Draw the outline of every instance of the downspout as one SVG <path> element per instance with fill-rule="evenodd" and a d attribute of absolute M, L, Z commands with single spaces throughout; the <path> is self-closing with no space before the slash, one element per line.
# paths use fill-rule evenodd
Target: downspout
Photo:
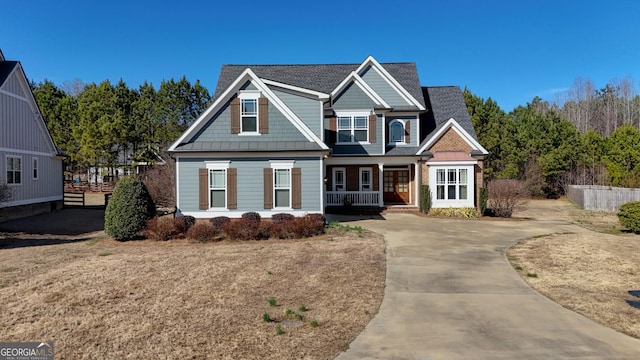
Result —
<path fill-rule="evenodd" d="M 421 213 L 423 212 L 422 201 L 423 197 L 422 190 L 423 189 L 422 182 L 422 166 L 423 168 L 422 153 L 419 157 L 418 170 L 418 184 L 419 188 L 418 195 L 419 195 L 417 200 L 419 204 L 419 212 Z"/>

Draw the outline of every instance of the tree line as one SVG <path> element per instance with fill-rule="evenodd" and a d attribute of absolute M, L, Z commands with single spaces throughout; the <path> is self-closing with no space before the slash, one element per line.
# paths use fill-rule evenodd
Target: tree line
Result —
<path fill-rule="evenodd" d="M 537 97 L 527 104 L 516 107 L 513 111 L 506 113 L 490 98 L 485 100 L 473 94 L 466 88 L 463 93 L 466 103 L 480 142 L 490 153 L 485 162 L 485 180 L 505 178 L 519 179 L 524 181 L 532 195 L 542 197 L 556 197 L 564 193 L 565 186 L 570 184 L 630 187 L 640 187 L 640 96 L 632 92 L 631 82 L 628 78 L 623 84 L 609 83 L 604 89 L 594 90 L 591 81 L 577 80 L 574 89 L 569 89 L 564 103 L 556 102 L 550 103 Z M 589 89 L 590 95 L 586 95 L 585 89 Z"/>
<path fill-rule="evenodd" d="M 164 149 L 184 132 L 206 108 L 211 100 L 211 96 L 207 89 L 197 81 L 192 84 L 184 76 L 177 81 L 173 79 L 163 80 L 157 90 L 151 83 L 145 82 L 136 88 L 130 88 L 121 78 L 115 86 L 108 79 L 98 84 L 94 83 L 84 84 L 76 80 L 71 86 L 60 87 L 48 80 L 38 83 L 31 82 L 31 86 L 36 100 L 56 145 L 68 154 L 68 161 L 73 171 L 82 170 L 98 165 L 111 168 L 122 163 L 154 162 Z M 123 154 L 128 154 L 125 160 Z"/>

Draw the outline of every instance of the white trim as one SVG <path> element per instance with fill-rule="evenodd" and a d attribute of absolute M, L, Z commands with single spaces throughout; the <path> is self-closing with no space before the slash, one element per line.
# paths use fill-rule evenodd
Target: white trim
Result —
<path fill-rule="evenodd" d="M 292 169 L 295 162 L 295 160 L 269 160 L 271 169 Z"/>
<path fill-rule="evenodd" d="M 22 160 L 22 156 L 20 155 L 5 155 L 5 163 L 4 161 L 5 169 L 4 174 L 1 175 L 5 175 L 10 171 L 8 165 L 9 159 L 19 159 L 19 165 L 20 169 L 18 170 L 12 170 L 13 173 L 18 172 L 20 173 L 20 182 L 15 182 L 9 183 L 9 179 L 7 178 L 4 179 L 6 183 L 9 187 L 13 187 L 22 186 L 24 183 L 24 164 Z M 15 181 L 15 173 L 13 177 Z"/>
<path fill-rule="evenodd" d="M 373 69 L 375 69 L 388 84 L 406 101 L 410 104 L 412 103 L 421 110 L 426 110 L 424 106 L 417 101 L 405 88 L 401 86 L 393 76 L 387 72 L 381 64 L 377 62 L 373 56 L 368 56 L 363 62 L 355 71 L 359 74 L 369 64 L 371 64 Z"/>
<path fill-rule="evenodd" d="M 174 188 L 176 200 L 176 209 L 180 209 L 180 193 L 179 189 L 180 189 L 179 185 L 180 181 L 180 159 L 179 157 L 175 157 L 175 169 L 176 173 L 175 182 L 175 188 Z M 199 177 L 199 174 L 195 174 L 198 175 Z"/>
<path fill-rule="evenodd" d="M 220 107 L 227 103 L 233 96 L 238 91 L 239 87 L 247 81 L 251 81 L 262 93 L 305 137 L 308 141 L 317 143 L 323 150 L 329 150 L 329 147 L 321 140 L 293 113 L 251 69 L 247 68 L 243 72 L 218 98 L 206 111 L 202 113 L 198 119 L 173 143 L 167 151 L 172 152 L 188 137 L 200 130 L 200 127 L 205 125 L 212 115 L 216 113 Z"/>
<path fill-rule="evenodd" d="M 39 180 L 40 167 L 39 166 L 39 158 L 37 157 L 32 157 L 32 163 L 31 161 L 32 170 L 31 172 L 32 180 Z M 35 171 L 35 177 L 34 174 L 34 169 Z M 34 160 L 35 162 L 35 167 L 34 164 Z"/>
<path fill-rule="evenodd" d="M 348 145 L 361 144 L 366 145 L 370 144 L 369 139 L 369 135 L 371 130 L 369 128 L 369 116 L 372 115 L 370 110 L 350 110 L 346 111 L 336 111 L 336 145 Z M 357 141 L 355 138 L 355 133 L 356 129 L 355 124 L 355 117 L 365 117 L 366 125 L 366 141 Z M 340 141 L 340 130 L 347 130 L 344 128 L 340 129 L 340 119 L 342 117 L 344 118 L 349 117 L 350 119 L 349 129 L 351 133 L 351 141 L 346 142 L 344 141 Z M 359 132 L 363 130 L 362 128 L 359 128 Z"/>
<path fill-rule="evenodd" d="M 259 104 L 260 92 L 256 90 L 241 90 L 238 95 L 238 97 L 240 100 L 240 133 L 237 135 L 260 135 L 259 122 L 260 115 Z M 252 118 L 255 123 L 255 130 L 253 131 L 244 130 L 244 117 L 248 118 Z M 246 114 L 244 112 L 244 101 L 253 102 L 255 107 L 255 114 L 250 113 Z"/>
<path fill-rule="evenodd" d="M 0 147 L 0 152 L 14 153 L 24 155 L 36 155 L 50 157 L 55 157 L 55 154 L 51 153 L 47 153 L 18 149 Z"/>
<path fill-rule="evenodd" d="M 330 95 L 325 93 L 320 92 L 304 88 L 295 86 L 274 81 L 265 79 L 261 80 L 267 85 L 269 85 L 306 94 L 315 96 L 321 99 L 326 99 L 330 98 Z"/>
<path fill-rule="evenodd" d="M 488 155 L 488 151 L 473 138 L 469 133 L 464 130 L 454 118 L 450 118 L 431 138 L 431 139 L 420 148 L 416 154 L 417 155 L 421 155 L 425 151 L 431 147 L 434 143 L 438 141 L 443 134 L 450 128 L 453 128 L 456 133 L 473 149 L 482 151 L 484 155 Z"/>
<path fill-rule="evenodd" d="M 475 195 L 475 176 L 474 167 L 471 165 L 458 165 L 429 166 L 429 186 L 432 193 L 432 208 L 441 208 L 454 207 L 458 208 L 463 207 L 474 207 Z M 437 199 L 437 170 L 441 169 L 445 171 L 445 184 L 440 186 L 445 186 L 444 190 L 445 198 L 447 193 L 448 179 L 448 170 L 455 169 L 458 177 L 459 170 L 463 169 L 467 170 L 467 180 L 466 184 L 467 188 L 467 199 L 462 200 L 458 199 Z M 458 180 L 455 185 L 456 187 L 456 197 L 459 197 L 459 186 L 462 185 Z"/>
<path fill-rule="evenodd" d="M 207 172 L 208 205 L 208 209 L 223 210 L 228 210 L 227 198 L 228 186 L 227 180 L 228 172 L 227 174 L 228 167 L 222 167 L 223 165 L 210 168 L 208 163 Z M 212 201 L 211 192 L 215 190 L 219 191 L 223 188 L 212 188 L 212 181 L 211 176 L 213 171 L 219 171 L 223 172 L 224 186 L 224 206 L 218 206 L 214 207 L 211 203 Z M 216 165 L 215 163 L 211 165 Z"/>
<path fill-rule="evenodd" d="M 224 160 L 220 161 L 204 161 L 206 168 L 212 170 L 225 170 L 229 168 L 230 166 L 230 160 Z"/>
<path fill-rule="evenodd" d="M 374 191 L 373 188 L 373 181 L 372 176 L 373 178 L 373 172 L 372 167 L 359 167 L 359 190 L 360 192 L 367 191 Z M 365 171 L 369 171 L 369 189 L 363 189 L 363 178 L 362 176 Z"/>
<path fill-rule="evenodd" d="M 3 203 L 0 207 L 0 208 L 4 208 L 8 207 L 25 205 L 41 203 L 52 201 L 64 200 L 63 199 L 63 195 L 59 195 L 61 196 L 51 196 L 47 197 L 37 198 L 22 200 L 18 200 L 10 201 Z"/>
<path fill-rule="evenodd" d="M 406 130 L 406 122 L 409 120 L 399 119 L 394 119 L 389 122 L 388 126 L 389 134 L 389 140 L 388 145 L 407 145 L 406 140 L 405 142 L 406 136 L 405 134 Z M 396 123 L 400 123 L 402 126 L 402 141 L 394 142 L 392 139 L 393 132 L 391 130 L 392 126 Z"/>
<path fill-rule="evenodd" d="M 223 210 L 215 209 L 217 210 L 208 211 L 204 210 L 198 211 L 188 211 L 180 212 L 185 216 L 192 216 L 196 218 L 210 218 L 218 216 L 226 216 L 232 218 L 240 218 L 242 214 L 249 210 L 240 210 L 242 211 L 234 210 Z M 284 208 L 275 208 L 270 210 L 266 209 L 261 211 L 255 211 L 260 214 L 262 218 L 269 218 L 273 215 L 285 211 L 297 217 L 300 217 L 312 213 L 320 213 L 324 214 L 324 210 L 320 209 L 310 211 L 308 210 L 288 210 Z"/>
<path fill-rule="evenodd" d="M 333 167 L 332 170 L 332 191 L 346 191 L 346 168 L 344 167 Z M 338 171 L 342 171 L 343 175 L 343 183 L 342 181 L 343 188 L 341 189 L 337 189 L 336 186 L 337 182 L 336 181 L 336 172 Z"/>
<path fill-rule="evenodd" d="M 426 162 L 428 166 L 456 166 L 460 165 L 465 166 L 476 165 L 478 162 L 478 160 L 474 160 L 452 161 L 434 161 L 430 160 Z"/>
<path fill-rule="evenodd" d="M 5 90 L 0 89 L 0 94 L 6 95 L 13 98 L 26 102 L 28 102 L 28 100 L 27 98 L 16 94 Z"/>
<path fill-rule="evenodd" d="M 325 161 L 320 161 L 319 164 L 320 168 L 319 170 L 319 174 L 321 174 L 319 181 L 321 183 L 319 184 L 321 191 L 319 192 L 320 194 L 320 205 L 323 210 L 325 207 L 325 200 L 326 186 L 325 182 L 326 172 L 326 168 L 324 162 Z"/>
<path fill-rule="evenodd" d="M 416 157 L 412 155 L 410 156 L 403 156 L 391 157 L 381 156 L 359 157 L 355 157 L 351 156 L 347 157 L 331 157 L 326 160 L 326 165 L 356 165 L 354 164 L 363 165 L 376 164 L 381 163 L 387 166 L 402 166 L 416 162 Z"/>
<path fill-rule="evenodd" d="M 350 82 L 354 83 L 375 103 L 386 108 L 392 108 L 384 100 L 384 99 L 373 90 L 356 72 L 351 72 L 331 93 L 331 98 L 336 97 L 339 93 L 343 91 Z"/>
<path fill-rule="evenodd" d="M 218 159 L 239 158 L 254 158 L 258 157 L 263 158 L 316 158 L 321 159 L 329 152 L 325 151 L 299 151 L 301 152 L 287 151 L 280 152 L 276 151 L 269 151 L 269 152 L 254 150 L 255 151 L 237 152 L 178 152 L 171 154 L 175 158 L 184 158 L 188 159 L 199 158 L 214 158 Z"/>

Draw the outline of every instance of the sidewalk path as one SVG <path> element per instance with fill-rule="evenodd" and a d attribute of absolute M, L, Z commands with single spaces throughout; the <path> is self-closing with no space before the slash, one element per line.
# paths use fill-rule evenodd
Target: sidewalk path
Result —
<path fill-rule="evenodd" d="M 640 341 L 600 325 L 551 301 L 531 289 L 512 268 L 505 255 L 506 249 L 518 240 L 549 233 L 587 231 L 577 226 L 553 221 L 472 221 L 423 218 L 408 214 L 388 214 L 385 220 L 362 220 L 356 224 L 384 235 L 387 243 L 387 273 L 385 295 L 379 312 L 363 331 L 337 359 L 475 359 L 640 359 Z"/>

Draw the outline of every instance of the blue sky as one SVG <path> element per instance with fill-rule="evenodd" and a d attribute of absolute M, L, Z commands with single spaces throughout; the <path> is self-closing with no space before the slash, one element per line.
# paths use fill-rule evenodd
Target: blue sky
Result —
<path fill-rule="evenodd" d="M 342 63 L 360 63 L 370 54 L 380 62 L 416 62 L 422 86 L 455 85 L 468 88 L 477 96 L 494 99 L 506 111 L 530 101 L 536 95 L 553 102 L 556 93 L 571 86 L 577 77 L 590 78 L 599 89 L 613 78 L 633 77 L 637 91 L 640 87 L 640 1 L 630 0 L 593 1 L 556 0 L 522 1 L 430 1 L 329 0 L 320 2 L 290 1 L 120 1 L 60 1 L 29 0 L 25 1 L 4 1 L 0 6 L 0 46 L 7 60 L 20 60 L 29 78 L 36 81 L 48 79 L 59 85 L 77 78 L 86 83 L 123 79 L 132 88 L 147 80 L 158 86 L 162 79 L 179 78 L 184 74 L 192 82 L 198 79 L 213 93 L 221 64 Z"/>

